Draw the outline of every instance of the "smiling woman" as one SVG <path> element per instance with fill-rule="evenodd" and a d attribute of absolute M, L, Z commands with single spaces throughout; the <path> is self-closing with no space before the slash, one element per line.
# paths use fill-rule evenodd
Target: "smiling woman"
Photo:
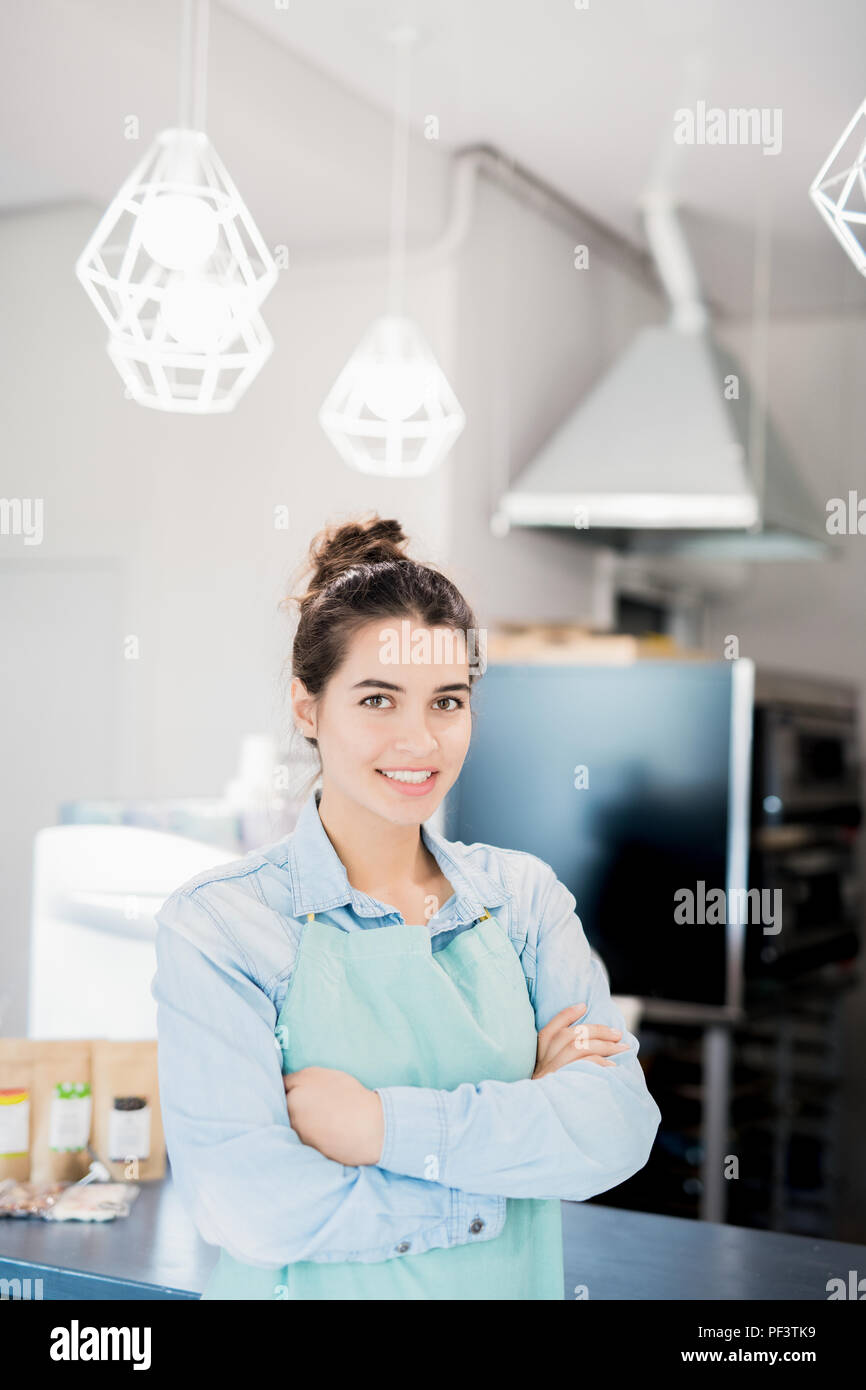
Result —
<path fill-rule="evenodd" d="M 452 887 L 418 834 L 418 821 L 428 819 L 459 775 L 471 736 L 470 684 L 479 674 L 468 665 L 468 651 L 474 651 L 475 618 L 462 594 L 443 574 L 402 554 L 406 539 L 398 521 L 376 519 L 365 524 L 351 523 L 320 535 L 309 549 L 313 577 L 302 599 L 292 655 L 292 705 L 297 730 L 320 752 L 322 771 L 321 819 L 355 888 L 395 905 L 406 922 L 428 922 L 438 904 L 452 895 Z M 382 819 L 392 824 L 387 839 L 382 838 Z"/>
<path fill-rule="evenodd" d="M 302 597 L 292 653 L 291 706 L 296 727 L 319 755 L 321 788 L 308 797 L 289 837 L 177 889 L 157 916 L 160 1095 L 174 1177 L 204 1238 L 220 1246 L 220 1258 L 203 1296 L 209 1299 L 561 1299 L 564 1293 L 560 1198 L 583 1199 L 623 1181 L 646 1162 L 660 1116 L 602 969 L 591 954 L 571 895 L 545 862 L 519 851 L 447 841 L 426 824 L 461 772 L 472 731 L 471 690 L 479 672 L 453 637 L 476 633 L 475 615 L 444 573 L 406 557 L 399 522 L 375 518 L 324 532 L 311 546 L 312 579 Z M 395 661 L 395 623 L 405 638 Z"/>
<path fill-rule="evenodd" d="M 476 619 L 462 595 L 445 575 L 403 555 L 406 539 L 397 521 L 375 519 L 366 524 L 351 523 L 325 533 L 311 546 L 312 582 L 300 602 L 300 618 L 294 642 L 291 697 L 296 727 L 321 754 L 323 786 L 319 814 L 354 886 L 398 906 L 406 921 L 427 921 L 431 915 L 428 899 L 452 890 L 418 833 L 419 822 L 430 817 L 459 775 L 471 738 L 470 686 L 479 673 L 469 667 L 466 634 L 474 638 Z M 392 827 L 383 842 L 383 820 Z M 399 619 L 401 642 L 395 642 Z"/>

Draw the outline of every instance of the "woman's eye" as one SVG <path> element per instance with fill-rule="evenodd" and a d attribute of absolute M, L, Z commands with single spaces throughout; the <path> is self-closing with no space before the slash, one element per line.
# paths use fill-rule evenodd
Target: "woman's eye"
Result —
<path fill-rule="evenodd" d="M 449 697 L 441 697 L 433 703 L 439 708 L 439 712 L 452 712 L 456 709 L 463 707 L 464 701 L 456 697 L 447 696 Z M 388 706 L 374 705 L 369 702 L 373 701 L 388 700 L 391 698 L 383 694 L 379 694 L 366 697 L 361 701 L 361 705 L 370 708 L 382 708 Z M 443 705 L 448 704 L 450 701 L 450 708 L 442 709 Z"/>

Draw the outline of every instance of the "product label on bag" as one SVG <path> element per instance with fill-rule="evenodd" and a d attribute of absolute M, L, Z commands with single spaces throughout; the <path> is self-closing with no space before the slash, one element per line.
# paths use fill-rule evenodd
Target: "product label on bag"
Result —
<path fill-rule="evenodd" d="M 108 1134 L 108 1157 L 110 1161 L 123 1161 L 135 1158 L 144 1159 L 150 1158 L 151 1108 L 143 1097 L 116 1097 L 109 1115 Z"/>
<path fill-rule="evenodd" d="M 51 1103 L 49 1133 L 49 1149 L 59 1152 L 77 1152 L 86 1149 L 90 1135 L 92 1100 L 90 1083 L 59 1083 L 54 1087 Z"/>
<path fill-rule="evenodd" d="M 0 1158 L 10 1158 L 26 1156 L 29 1151 L 29 1131 L 30 1101 L 29 1090 L 18 1088 L 0 1089 Z"/>

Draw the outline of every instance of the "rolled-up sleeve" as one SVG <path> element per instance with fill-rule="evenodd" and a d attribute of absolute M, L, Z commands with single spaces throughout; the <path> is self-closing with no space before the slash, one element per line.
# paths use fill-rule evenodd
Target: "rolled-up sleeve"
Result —
<path fill-rule="evenodd" d="M 151 988 L 157 1003 L 158 1055 L 160 1101 L 173 1179 L 200 1236 L 245 1263 L 271 1269 L 301 1260 L 375 1262 L 394 1257 L 396 1245 L 408 1242 L 418 1251 L 456 1243 L 482 1203 L 493 1235 L 504 1221 L 504 1202 L 483 1197 L 470 1201 L 462 1190 L 369 1166 L 343 1166 L 302 1142 L 290 1124 L 283 1082 L 274 1003 L 251 975 L 250 964 L 200 897 L 179 889 L 157 913 L 157 969 Z"/>
<path fill-rule="evenodd" d="M 587 1007 L 576 1022 L 606 1025 L 620 1030 L 629 1050 L 613 1056 L 614 1067 L 602 1067 L 589 1059 L 577 1059 L 538 1079 L 465 1083 L 451 1090 L 403 1086 L 378 1088 L 385 1113 L 385 1137 L 379 1165 L 406 1176 L 433 1170 L 444 1184 L 480 1193 L 495 1192 L 508 1197 L 584 1200 L 619 1184 L 646 1165 L 662 1115 L 648 1090 L 638 1056 L 639 1044 L 611 999 L 605 972 L 590 948 L 575 907 L 575 898 L 544 862 L 530 856 L 538 887 L 526 909 L 540 912 L 534 956 L 534 1003 L 537 1030 L 546 1025 L 559 1011 L 572 1004 L 585 1003 Z"/>

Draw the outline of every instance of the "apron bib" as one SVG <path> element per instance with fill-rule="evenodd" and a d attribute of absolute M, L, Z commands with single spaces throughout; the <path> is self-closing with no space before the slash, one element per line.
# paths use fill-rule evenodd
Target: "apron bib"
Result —
<path fill-rule="evenodd" d="M 535 1067 L 537 1040 L 535 1020 L 521 963 L 506 933 L 489 913 L 434 954 L 428 926 L 402 924 L 347 933 L 309 913 L 275 1035 L 282 1046 L 283 1074 L 313 1065 L 344 1070 L 367 1087 L 405 1085 L 452 1090 L 462 1083 L 530 1078 Z M 511 1300 L 564 1299 L 564 1276 L 560 1199 L 507 1199 L 504 1229 L 495 1239 L 394 1257 L 377 1263 L 300 1261 L 269 1270 L 236 1260 L 223 1250 L 202 1296 L 206 1299 Z"/>

